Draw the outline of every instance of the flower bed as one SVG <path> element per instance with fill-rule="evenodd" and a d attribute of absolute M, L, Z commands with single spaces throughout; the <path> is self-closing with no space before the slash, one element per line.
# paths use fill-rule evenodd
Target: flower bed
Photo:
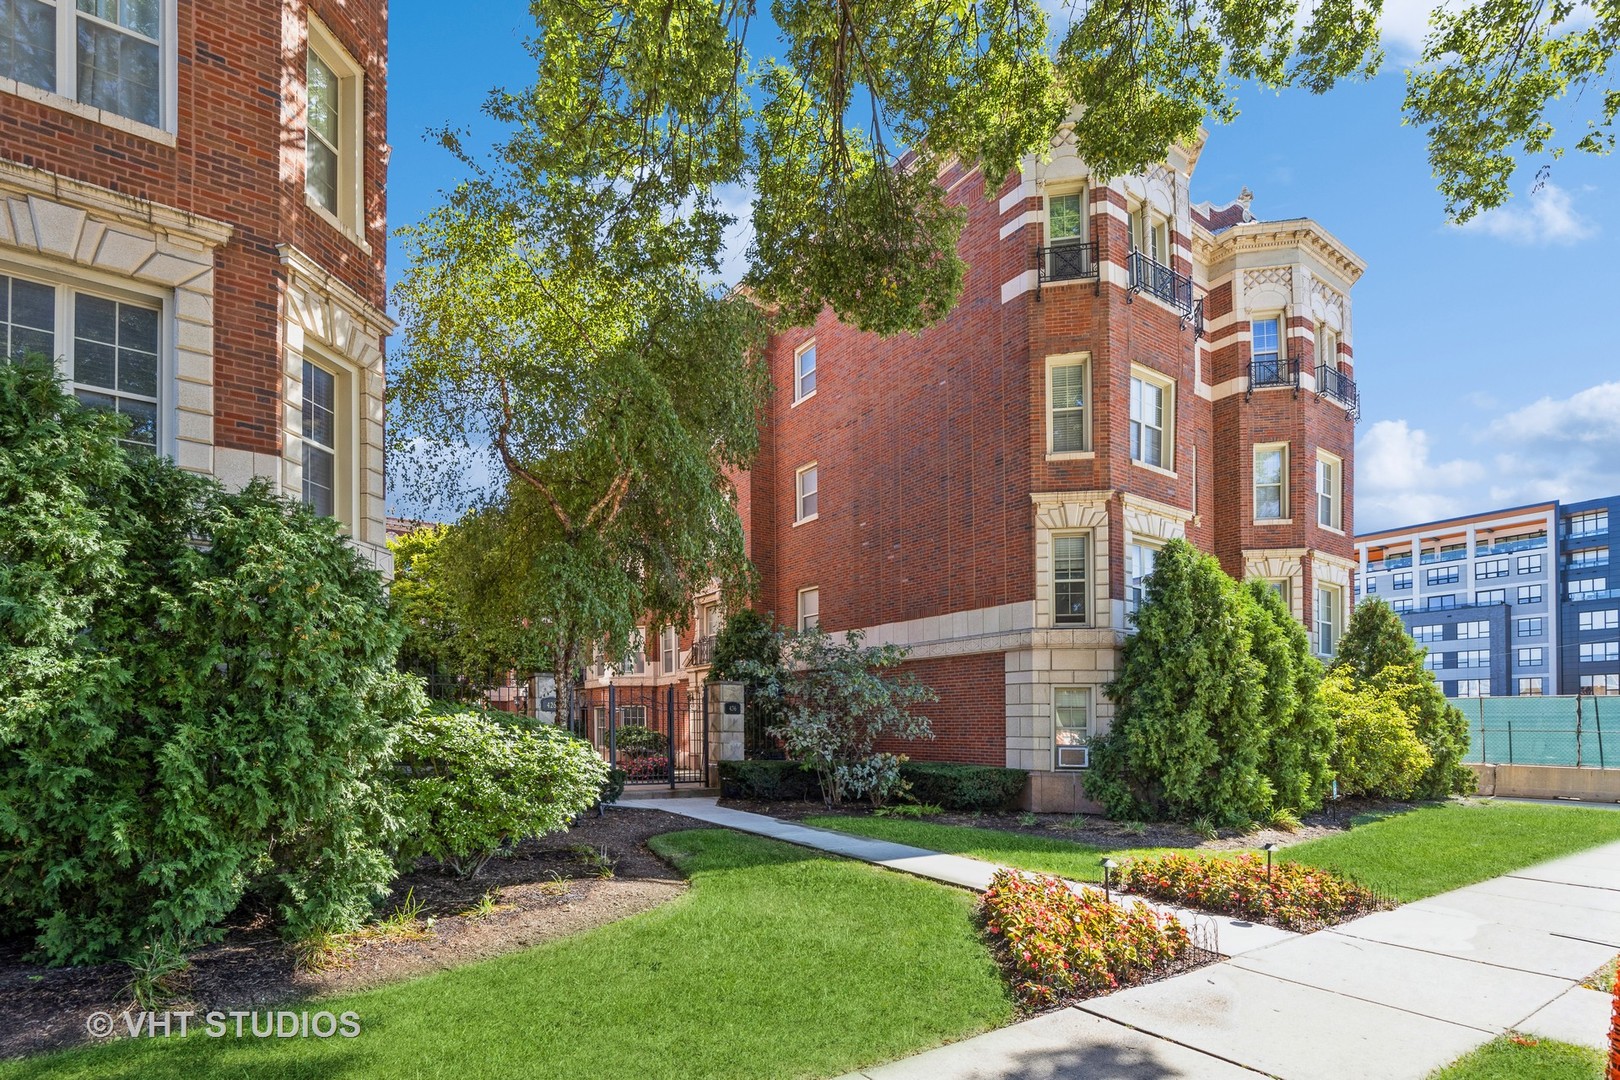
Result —
<path fill-rule="evenodd" d="M 1115 904 L 1089 889 L 1079 896 L 1058 878 L 1028 875 L 1010 869 L 997 870 L 980 904 L 986 931 L 991 935 L 1019 1002 L 1026 1007 L 1045 1007 L 1106 992 L 1195 964 L 1214 955 L 1196 945 L 1187 929 L 1175 916 L 1161 915 L 1142 904 Z"/>
<path fill-rule="evenodd" d="M 1394 902 L 1356 883 L 1326 871 L 1287 862 L 1276 862 L 1269 872 L 1263 859 L 1248 852 L 1233 858 L 1203 859 L 1174 853 L 1128 860 L 1118 871 L 1118 888 L 1162 901 L 1264 923 L 1290 930 L 1306 932 L 1375 911 L 1391 908 Z"/>
<path fill-rule="evenodd" d="M 642 782 L 666 779 L 669 775 L 670 761 L 667 755 L 658 753 L 626 754 L 620 753 L 617 766 L 624 771 L 628 782 Z"/>

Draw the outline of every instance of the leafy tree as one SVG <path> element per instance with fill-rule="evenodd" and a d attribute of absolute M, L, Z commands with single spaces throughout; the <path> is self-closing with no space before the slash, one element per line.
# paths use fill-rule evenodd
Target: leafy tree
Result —
<path fill-rule="evenodd" d="M 388 546 L 394 556 L 394 576 L 389 590 L 391 604 L 404 631 L 397 662 L 401 669 L 426 678 L 430 695 L 455 700 L 473 700 L 484 690 L 503 681 L 511 671 L 526 667 L 508 628 L 492 624 L 462 604 L 455 588 L 455 570 L 446 557 L 452 526 L 426 525 L 389 541 Z"/>
<path fill-rule="evenodd" d="M 1270 808 L 1274 792 L 1261 771 L 1266 719 L 1262 672 L 1252 653 L 1252 636 L 1238 585 L 1223 573 L 1215 559 L 1176 539 L 1160 550 L 1136 619 L 1136 631 L 1121 650 L 1119 673 L 1106 689 L 1116 708 L 1110 731 L 1093 744 L 1086 790 L 1113 818 L 1186 820 L 1205 815 L 1236 824 L 1259 818 Z"/>
<path fill-rule="evenodd" d="M 817 627 L 800 632 L 776 631 L 780 665 L 741 660 L 735 668 L 741 676 L 760 680 L 760 696 L 775 705 L 783 719 L 769 734 L 781 739 L 790 758 L 815 769 L 827 804 L 836 805 L 848 797 L 863 797 L 880 806 L 900 788 L 899 767 L 903 757 L 876 749 L 882 738 L 906 740 L 933 738 L 929 719 L 912 711 L 912 706 L 937 700 L 935 692 L 912 676 L 893 672 L 907 657 L 906 649 L 894 645 L 864 646 L 861 631 L 850 631 L 838 638 Z"/>
<path fill-rule="evenodd" d="M 742 681 L 745 685 L 746 733 L 745 740 L 751 756 L 772 756 L 781 753 L 771 747 L 767 734 L 783 722 L 778 701 L 760 691 L 767 679 L 759 673 L 779 670 L 781 663 L 781 642 L 770 619 L 749 608 L 730 613 L 715 638 L 710 679 Z"/>
<path fill-rule="evenodd" d="M 410 848 L 439 861 L 446 869 L 463 878 L 473 878 L 498 852 L 522 839 L 566 830 L 576 816 L 596 804 L 610 770 L 591 745 L 550 724 L 507 723 L 494 714 L 466 710 L 428 712 L 405 724 L 400 738 L 401 812 Z"/>
<path fill-rule="evenodd" d="M 1330 674 L 1321 684 L 1322 706 L 1337 731 L 1332 763 L 1343 795 L 1366 795 L 1399 799 L 1410 797 L 1434 762 L 1430 754 L 1411 729 L 1400 696 L 1384 684 L 1381 676 L 1369 682 L 1358 682 L 1346 670 Z"/>
<path fill-rule="evenodd" d="M 127 421 L 90 413 L 60 389 L 48 360 L 0 366 L 0 646 L 0 916 L 52 963 L 81 963 L 134 954 L 156 941 L 169 950 L 210 937 L 249 889 L 273 906 L 288 934 L 344 928 L 364 919 L 393 873 L 386 845 L 392 828 L 379 778 L 396 722 L 421 704 L 414 682 L 393 672 L 398 633 L 388 616 L 381 580 L 340 536 L 336 525 L 255 485 L 233 494 L 160 458 L 126 456 L 116 443 Z"/>
<path fill-rule="evenodd" d="M 1375 683 L 1398 700 L 1416 737 L 1426 748 L 1432 760 L 1412 794 L 1433 799 L 1473 790 L 1475 778 L 1463 763 L 1470 741 L 1465 715 L 1446 700 L 1432 673 L 1422 665 L 1426 651 L 1411 638 L 1398 614 L 1383 599 L 1369 597 L 1356 605 L 1330 672 L 1346 674 L 1359 685 Z"/>
<path fill-rule="evenodd" d="M 1276 590 L 1263 580 L 1250 580 L 1244 587 L 1249 602 L 1247 615 L 1251 638 L 1251 653 L 1261 670 L 1263 740 L 1260 768 L 1273 787 L 1276 805 L 1304 813 L 1319 808 L 1329 793 L 1332 777 L 1329 763 L 1334 741 L 1334 726 L 1318 695 L 1323 666 L 1311 653 L 1308 635 Z"/>

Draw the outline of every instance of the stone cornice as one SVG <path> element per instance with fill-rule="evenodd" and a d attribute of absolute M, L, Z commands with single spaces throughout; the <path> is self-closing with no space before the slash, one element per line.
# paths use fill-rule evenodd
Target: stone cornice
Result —
<path fill-rule="evenodd" d="M 1193 240 L 1195 262 L 1206 267 L 1243 253 L 1300 250 L 1308 252 L 1339 276 L 1347 286 L 1355 283 L 1366 269 L 1366 263 L 1332 234 L 1310 219 L 1301 218 L 1282 221 L 1259 221 L 1238 223 L 1217 234 L 1211 234 L 1201 228 L 1195 228 Z"/>
<path fill-rule="evenodd" d="M 118 222 L 180 238 L 211 248 L 226 245 L 234 230 L 230 224 L 16 162 L 0 158 L 0 187 L 74 206 L 105 222 Z"/>
<path fill-rule="evenodd" d="M 281 261 L 291 273 L 290 283 L 336 298 L 357 318 L 380 337 L 391 335 L 397 328 L 397 324 L 334 274 L 293 245 L 285 243 L 276 245 Z"/>

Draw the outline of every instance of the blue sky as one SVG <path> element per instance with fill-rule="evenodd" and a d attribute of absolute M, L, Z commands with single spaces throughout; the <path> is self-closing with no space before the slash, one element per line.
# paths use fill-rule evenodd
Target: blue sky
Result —
<path fill-rule="evenodd" d="M 1193 180 L 1194 199 L 1225 203 L 1246 184 L 1254 193 L 1253 211 L 1261 218 L 1313 217 L 1359 254 L 1370 267 L 1353 292 L 1354 345 L 1364 413 L 1358 429 L 1357 528 L 1363 531 L 1548 498 L 1592 498 L 1620 492 L 1620 274 L 1611 251 L 1620 230 L 1616 159 L 1582 157 L 1555 163 L 1548 185 L 1533 195 L 1526 175 L 1511 203 L 1464 228 L 1448 226 L 1427 165 L 1423 133 L 1400 125 L 1401 61 L 1413 55 L 1423 19 L 1421 4 L 1388 0 L 1385 28 L 1389 75 L 1326 95 L 1249 93 L 1240 100 L 1241 116 L 1231 125 L 1213 127 Z M 447 123 L 470 131 L 469 146 L 486 146 L 498 133 L 478 110 L 492 86 L 525 86 L 533 73 L 521 40 L 532 28 L 525 3 L 462 4 L 451 21 L 421 0 L 394 0 L 391 10 L 389 217 L 392 228 L 419 220 L 457 178 L 457 163 L 424 132 Z M 404 261 L 397 239 L 389 245 L 389 280 L 396 281 Z"/>

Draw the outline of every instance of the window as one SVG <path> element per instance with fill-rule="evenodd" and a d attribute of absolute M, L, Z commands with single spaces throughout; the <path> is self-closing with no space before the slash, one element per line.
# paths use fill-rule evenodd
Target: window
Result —
<path fill-rule="evenodd" d="M 1049 429 L 1049 453 L 1075 453 L 1089 451 L 1089 435 L 1085 402 L 1088 388 L 1088 364 L 1084 361 L 1076 363 L 1051 363 L 1048 370 Z"/>
<path fill-rule="evenodd" d="M 1055 622 L 1060 625 L 1083 625 L 1088 622 L 1087 585 L 1087 564 L 1089 537 L 1085 535 L 1057 535 L 1052 538 L 1054 603 Z"/>
<path fill-rule="evenodd" d="M 1339 626 L 1342 614 L 1342 597 L 1338 587 L 1323 585 L 1317 587 L 1315 619 L 1316 621 L 1318 654 L 1322 656 L 1333 656 L 1336 652 Z"/>
<path fill-rule="evenodd" d="M 1519 586 L 1516 593 L 1517 603 L 1522 605 L 1543 603 L 1544 599 L 1544 587 L 1540 585 Z"/>
<path fill-rule="evenodd" d="M 1412 612 L 1413 608 L 1413 602 L 1409 599 L 1399 599 L 1391 602 L 1391 608 L 1396 614 Z"/>
<path fill-rule="evenodd" d="M 1455 697 L 1490 697 L 1488 680 L 1459 680 L 1456 684 Z"/>
<path fill-rule="evenodd" d="M 1338 366 L 1338 334 L 1332 329 L 1324 324 L 1319 323 L 1317 328 L 1315 361 L 1317 366 L 1324 366 L 1336 370 Z"/>
<path fill-rule="evenodd" d="M 1445 567 L 1433 568 L 1426 571 L 1426 584 L 1432 586 L 1458 583 L 1460 579 L 1460 567 L 1454 565 Z"/>
<path fill-rule="evenodd" d="M 797 469 L 795 482 L 796 486 L 796 523 L 806 522 L 815 519 L 818 515 L 818 469 L 815 463 Z"/>
<path fill-rule="evenodd" d="M 363 209 L 362 154 L 363 71 L 320 20 L 309 17 L 306 61 L 305 184 L 307 203 L 332 216 L 340 227 L 356 236 L 364 231 Z"/>
<path fill-rule="evenodd" d="M 1423 665 L 1426 670 L 1433 671 L 1437 671 L 1441 670 L 1447 666 L 1448 654 L 1430 652 L 1425 655 Z"/>
<path fill-rule="evenodd" d="M 1413 586 L 1413 575 L 1411 571 L 1396 572 L 1392 576 L 1392 588 L 1396 590 L 1410 590 Z"/>
<path fill-rule="evenodd" d="M 1342 462 L 1333 456 L 1319 451 L 1317 465 L 1317 493 L 1318 507 L 1317 520 L 1319 526 L 1334 530 L 1341 529 L 1341 496 Z"/>
<path fill-rule="evenodd" d="M 723 625 L 723 616 L 721 606 L 716 603 L 702 605 L 699 616 L 699 634 L 705 638 L 712 638 L 717 635 Z"/>
<path fill-rule="evenodd" d="M 1516 664 L 1521 667 L 1538 667 L 1543 665 L 1545 661 L 1545 650 L 1541 647 L 1532 647 L 1516 649 Z"/>
<path fill-rule="evenodd" d="M 1488 638 L 1490 634 L 1490 625 L 1488 621 L 1472 621 L 1459 623 L 1457 627 L 1458 631 L 1457 635 L 1458 639 L 1471 639 Z"/>
<path fill-rule="evenodd" d="M 1604 546 L 1581 549 L 1570 553 L 1568 560 L 1569 569 L 1580 569 L 1604 566 L 1609 562 L 1609 548 Z"/>
<path fill-rule="evenodd" d="M 1254 450 L 1254 493 L 1256 521 L 1284 520 L 1288 517 L 1287 496 L 1287 444 L 1256 446 Z"/>
<path fill-rule="evenodd" d="M 1544 555 L 1531 555 L 1519 556 L 1517 560 L 1517 574 L 1538 574 L 1544 572 Z"/>
<path fill-rule="evenodd" d="M 1612 641 L 1608 642 L 1582 643 L 1579 647 L 1579 656 L 1580 662 L 1609 662 L 1620 660 L 1620 642 Z"/>
<path fill-rule="evenodd" d="M 1054 691 L 1054 732 L 1055 764 L 1056 768 L 1083 768 L 1089 766 L 1089 743 L 1091 736 L 1091 692 L 1089 688 L 1077 687 L 1057 687 Z"/>
<path fill-rule="evenodd" d="M 1620 694 L 1620 674 L 1610 673 L 1611 674 L 1583 675 L 1579 676 L 1580 692 L 1597 695 L 1609 695 Z"/>
<path fill-rule="evenodd" d="M 164 126 L 166 115 L 166 78 L 172 76 L 173 60 L 165 55 L 165 30 L 172 25 L 173 7 L 161 0 L 10 0 L 0 4 L 0 76 L 154 127 Z"/>
<path fill-rule="evenodd" d="M 819 626 L 819 587 L 810 587 L 799 590 L 798 595 L 798 614 L 797 625 L 800 632 Z"/>
<path fill-rule="evenodd" d="M 121 442 L 128 450 L 155 453 L 160 446 L 160 311 L 156 305 L 141 304 L 14 277 L 0 276 L 0 338 L 5 358 L 31 352 L 56 359 L 69 388 L 83 405 L 127 416 L 132 424 Z M 72 327 L 71 334 L 58 339 L 57 327 Z"/>
<path fill-rule="evenodd" d="M 1145 204 L 1130 212 L 1130 237 L 1132 250 L 1145 253 L 1152 261 L 1167 267 L 1170 261 L 1168 221 L 1164 217 L 1149 210 Z"/>
<path fill-rule="evenodd" d="M 1609 528 L 1609 514 L 1607 510 L 1599 510 L 1572 515 L 1568 520 L 1568 536 L 1575 538 L 1606 534 Z"/>
<path fill-rule="evenodd" d="M 1504 577 L 1509 574 L 1509 564 L 1507 558 L 1501 558 L 1478 563 L 1475 568 L 1475 580 L 1480 580 Z"/>
<path fill-rule="evenodd" d="M 1285 607 L 1291 607 L 1291 582 L 1287 579 L 1268 579 L 1267 583 L 1282 601 Z"/>
<path fill-rule="evenodd" d="M 1544 696 L 1546 681 L 1544 677 L 1526 677 L 1517 679 L 1517 693 L 1521 696 Z"/>
<path fill-rule="evenodd" d="M 618 722 L 618 727 L 647 727 L 647 705 L 623 705 L 618 708 L 619 717 Z"/>
<path fill-rule="evenodd" d="M 679 634 L 674 628 L 667 628 L 661 632 L 660 643 L 660 669 L 665 674 L 679 670 Z"/>
<path fill-rule="evenodd" d="M 1368 579 L 1366 586 L 1366 592 L 1370 595 L 1375 594 L 1379 591 L 1377 587 L 1378 583 L 1376 579 Z"/>
<path fill-rule="evenodd" d="M 1157 547 L 1139 543 L 1129 543 L 1126 550 L 1126 612 L 1133 615 L 1139 608 L 1145 597 L 1145 582 L 1152 574 L 1156 564 Z"/>
<path fill-rule="evenodd" d="M 1545 634 L 1545 617 L 1532 617 L 1530 618 L 1522 618 L 1515 620 L 1515 633 L 1517 637 L 1538 637 Z"/>
<path fill-rule="evenodd" d="M 1085 192 L 1081 191 L 1048 196 L 1048 212 L 1049 242 L 1054 245 L 1083 242 L 1086 234 Z"/>
<path fill-rule="evenodd" d="M 1507 600 L 1507 594 L 1505 589 L 1493 589 L 1489 590 L 1480 590 L 1475 593 L 1475 603 L 1483 605 L 1494 604 L 1505 604 Z"/>
<path fill-rule="evenodd" d="M 1446 595 L 1433 596 L 1425 598 L 1424 606 L 1425 610 L 1439 610 L 1456 608 L 1459 604 L 1459 597 L 1454 594 L 1444 594 Z"/>
<path fill-rule="evenodd" d="M 795 403 L 802 401 L 812 395 L 816 388 L 816 344 L 813 340 L 795 351 Z"/>
<path fill-rule="evenodd" d="M 336 517 L 336 379 L 333 373 L 305 359 L 303 366 L 303 404 L 302 408 L 303 440 L 303 502 L 321 516 Z"/>
<path fill-rule="evenodd" d="M 1441 624 L 1428 624 L 1411 627 L 1411 635 L 1416 642 L 1432 642 L 1442 640 L 1444 628 Z"/>
<path fill-rule="evenodd" d="M 1607 583 L 1606 578 L 1590 578 L 1574 580 L 1569 582 L 1569 597 L 1573 600 L 1596 598 L 1601 594 L 1607 591 Z"/>
<path fill-rule="evenodd" d="M 1488 650 L 1467 650 L 1455 653 L 1456 666 L 1460 668 L 1480 668 L 1489 667 L 1491 654 Z"/>
<path fill-rule="evenodd" d="M 1280 318 L 1272 317 L 1251 320 L 1251 360 L 1257 374 L 1262 379 L 1281 380 L 1281 369 Z"/>
<path fill-rule="evenodd" d="M 1606 630 L 1620 628 L 1620 610 L 1613 609 L 1580 612 L 1578 618 L 1578 627 L 1580 631 Z"/>
<path fill-rule="evenodd" d="M 1134 374 L 1131 380 L 1130 418 L 1130 450 L 1132 462 L 1168 469 L 1172 467 L 1171 442 L 1169 438 L 1173 405 L 1172 384 L 1150 376 Z"/>

